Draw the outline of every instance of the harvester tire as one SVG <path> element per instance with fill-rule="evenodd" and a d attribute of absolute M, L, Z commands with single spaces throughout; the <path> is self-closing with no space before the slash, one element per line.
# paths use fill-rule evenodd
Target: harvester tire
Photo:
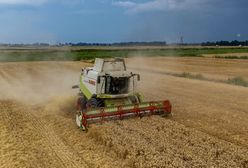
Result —
<path fill-rule="evenodd" d="M 88 102 L 88 104 L 91 108 L 104 107 L 104 103 L 102 99 L 96 98 L 92 97 L 94 98 L 91 98 Z"/>
<path fill-rule="evenodd" d="M 80 109 L 78 110 L 84 111 L 82 110 L 86 109 L 86 107 L 87 101 L 85 96 L 82 96 L 78 98 L 78 104 Z"/>

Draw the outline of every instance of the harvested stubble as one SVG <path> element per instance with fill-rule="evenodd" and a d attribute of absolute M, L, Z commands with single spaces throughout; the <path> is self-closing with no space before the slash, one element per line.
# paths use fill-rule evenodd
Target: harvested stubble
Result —
<path fill-rule="evenodd" d="M 247 92 L 247 88 L 204 81 L 200 81 L 157 74 L 142 74 L 141 89 L 145 96 L 151 100 L 169 98 L 173 105 L 173 120 L 157 117 L 139 118 L 114 122 L 109 122 L 102 125 L 93 125 L 88 134 L 82 132 L 75 126 L 74 106 L 76 91 L 71 91 L 71 87 L 78 79 L 78 73 L 85 63 L 63 62 L 39 62 L 37 63 L 12 63 L 0 64 L 0 136 L 0 167 L 104 167 L 212 167 L 248 167 L 247 124 Z M 232 71 L 233 75 L 240 74 L 244 76 L 247 72 L 246 62 L 238 62 L 240 69 L 236 67 L 236 60 L 230 60 L 222 65 L 229 65 L 234 61 L 235 67 L 224 67 L 225 71 L 216 71 L 225 74 L 227 70 Z M 216 63 L 199 67 L 198 63 L 205 63 L 205 59 L 182 59 L 193 63 L 192 68 L 200 71 L 220 66 Z M 166 71 L 169 65 L 164 65 L 169 59 L 156 61 L 162 65 L 150 65 L 146 68 L 153 70 L 160 67 Z M 181 68 L 187 67 L 188 63 L 181 65 Z M 17 103 L 17 101 L 25 102 L 25 104 Z M 141 63 L 133 61 L 137 65 Z M 181 69 L 175 65 L 175 69 Z M 11 101 L 4 100 L 11 99 Z"/>
<path fill-rule="evenodd" d="M 95 126 L 90 130 L 89 135 L 100 143 L 107 146 L 110 150 L 114 150 L 119 156 L 125 160 L 129 160 L 130 166 L 135 167 L 248 167 L 248 155 L 247 151 L 231 143 L 217 139 L 206 134 L 186 127 L 173 121 L 156 116 L 140 119 L 142 120 L 136 119 L 125 121 L 110 122 L 100 126 Z"/>

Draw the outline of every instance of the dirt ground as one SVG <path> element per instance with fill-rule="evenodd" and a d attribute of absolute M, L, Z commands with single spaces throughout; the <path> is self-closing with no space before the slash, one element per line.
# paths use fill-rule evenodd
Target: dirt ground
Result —
<path fill-rule="evenodd" d="M 202 73 L 214 78 L 225 78 L 229 76 L 237 76 L 248 77 L 248 62 L 232 60 L 221 60 L 209 58 L 134 58 L 127 60 L 128 64 L 132 71 L 141 73 L 141 80 L 139 90 L 144 93 L 146 100 L 158 100 L 169 99 L 173 105 L 173 116 L 169 118 L 164 118 L 157 116 L 138 118 L 120 121 L 107 122 L 101 125 L 92 125 L 87 134 L 77 128 L 74 121 L 74 107 L 77 90 L 72 90 L 71 85 L 77 84 L 80 69 L 90 64 L 81 62 L 56 62 L 0 63 L 0 167 L 122 167 L 235 167 L 248 168 L 248 88 L 213 82 L 174 77 L 160 73 L 169 71 L 178 72 L 193 72 Z"/>
<path fill-rule="evenodd" d="M 246 53 L 229 53 L 225 54 L 204 54 L 201 56 L 207 57 L 211 57 L 209 58 L 213 57 L 212 58 L 217 56 L 220 57 L 236 56 L 239 57 L 243 56 L 247 56 L 248 54 Z"/>
<path fill-rule="evenodd" d="M 200 74 L 207 78 L 217 80 L 226 80 L 233 77 L 242 77 L 248 80 L 248 60 L 234 59 L 235 60 L 223 59 L 208 58 L 201 57 L 191 58 L 187 57 L 183 58 L 173 57 L 149 57 L 144 60 L 142 57 L 136 57 L 127 60 L 130 68 L 137 70 L 149 72 L 164 73 L 181 73 L 186 72 L 194 74 Z"/>

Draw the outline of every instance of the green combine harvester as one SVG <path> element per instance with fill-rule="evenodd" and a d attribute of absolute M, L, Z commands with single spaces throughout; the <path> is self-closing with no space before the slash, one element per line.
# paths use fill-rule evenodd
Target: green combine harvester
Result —
<path fill-rule="evenodd" d="M 171 103 L 167 100 L 163 101 L 159 101 L 143 102 L 141 94 L 136 91 L 137 84 L 140 79 L 140 75 L 127 71 L 124 59 L 117 58 L 113 59 L 101 59 L 97 58 L 95 61 L 94 67 L 83 68 L 80 77 L 80 84 L 72 87 L 75 88 L 79 88 L 79 96 L 77 102 L 77 106 L 76 123 L 82 130 L 87 130 L 89 124 L 95 122 L 101 122 L 107 120 L 128 118 L 136 116 L 140 117 L 148 115 L 167 115 L 171 113 Z"/>

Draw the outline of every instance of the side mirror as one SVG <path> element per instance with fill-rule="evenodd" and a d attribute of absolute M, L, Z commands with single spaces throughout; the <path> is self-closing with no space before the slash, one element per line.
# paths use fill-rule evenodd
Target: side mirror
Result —
<path fill-rule="evenodd" d="M 137 80 L 140 81 L 140 76 L 141 75 L 137 74 Z"/>
<path fill-rule="evenodd" d="M 101 82 L 101 77 L 99 75 L 97 78 L 97 83 L 100 84 Z"/>

